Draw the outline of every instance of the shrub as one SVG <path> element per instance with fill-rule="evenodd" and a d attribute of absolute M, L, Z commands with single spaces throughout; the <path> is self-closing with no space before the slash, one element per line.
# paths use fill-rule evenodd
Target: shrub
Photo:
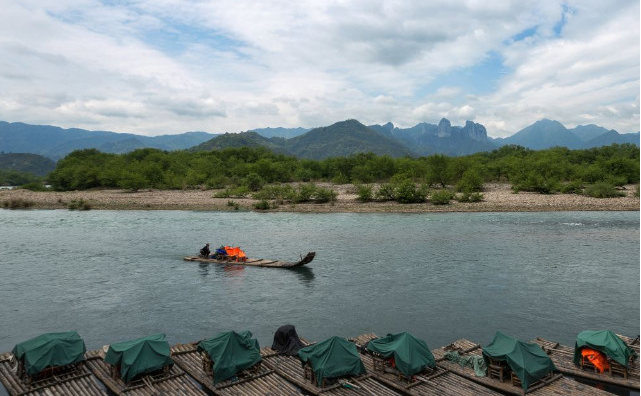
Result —
<path fill-rule="evenodd" d="M 583 190 L 584 186 L 582 181 L 580 180 L 575 180 L 561 185 L 559 191 L 564 194 L 579 194 L 583 193 Z"/>
<path fill-rule="evenodd" d="M 9 209 L 24 209 L 29 208 L 35 204 L 32 201 L 24 200 L 20 198 L 13 198 L 8 201 L 4 201 L 3 203 L 3 207 Z"/>
<path fill-rule="evenodd" d="M 21 186 L 21 188 L 26 189 L 32 191 L 47 191 L 47 189 L 41 181 L 33 181 L 28 183 Z"/>
<path fill-rule="evenodd" d="M 456 191 L 467 193 L 477 192 L 482 190 L 484 181 L 482 177 L 476 169 L 472 168 L 465 171 L 462 175 L 456 187 Z"/>
<path fill-rule="evenodd" d="M 399 184 L 396 189 L 396 200 L 400 203 L 416 203 L 425 202 L 427 194 L 427 190 L 424 186 L 418 187 L 411 180 L 407 179 Z"/>
<path fill-rule="evenodd" d="M 476 192 L 473 193 L 465 192 L 455 197 L 455 199 L 459 202 L 464 202 L 469 203 L 480 202 L 484 199 L 483 194 Z"/>
<path fill-rule="evenodd" d="M 430 197 L 431 202 L 435 205 L 445 205 L 449 204 L 451 199 L 453 199 L 453 193 L 448 190 L 440 190 L 432 193 Z"/>
<path fill-rule="evenodd" d="M 396 190 L 395 188 L 391 183 L 381 184 L 375 195 L 378 200 L 386 201 L 390 201 L 395 200 L 396 196 Z"/>
<path fill-rule="evenodd" d="M 531 172 L 515 181 L 512 187 L 514 192 L 525 191 L 536 192 L 544 194 L 550 194 L 560 189 L 558 180 L 552 179 L 547 179 L 540 175 L 534 172 Z"/>
<path fill-rule="evenodd" d="M 270 203 L 266 200 L 262 199 L 264 200 L 259 201 L 258 203 L 254 204 L 254 208 L 258 210 L 269 210 L 270 208 Z"/>
<path fill-rule="evenodd" d="M 358 185 L 357 188 L 357 199 L 362 202 L 368 202 L 372 200 L 373 198 L 373 190 L 372 186 L 368 185 Z"/>
<path fill-rule="evenodd" d="M 227 206 L 230 207 L 231 207 L 235 210 L 239 210 L 240 204 L 232 200 L 228 200 L 227 202 Z"/>
<path fill-rule="evenodd" d="M 307 202 L 311 201 L 313 197 L 316 192 L 316 187 L 312 182 L 307 184 L 303 184 L 299 186 L 298 191 L 294 199 L 295 203 Z"/>
<path fill-rule="evenodd" d="M 252 193 L 252 198 L 259 200 L 269 200 L 290 201 L 294 200 L 296 196 L 296 192 L 294 188 L 290 185 L 284 184 L 286 185 L 279 185 L 265 186 L 259 191 L 253 194 Z"/>
<path fill-rule="evenodd" d="M 591 197 L 600 198 L 605 198 L 618 197 L 625 196 L 625 194 L 617 190 L 612 184 L 605 182 L 599 182 L 586 187 L 584 194 Z"/>
<path fill-rule="evenodd" d="M 634 195 L 636 197 L 640 197 L 640 186 L 638 183 L 635 188 Z"/>
<path fill-rule="evenodd" d="M 323 203 L 332 202 L 336 201 L 337 194 L 333 189 L 327 188 L 316 188 L 316 190 L 314 194 L 314 198 L 317 203 Z"/>
<path fill-rule="evenodd" d="M 240 186 L 233 189 L 226 189 L 222 191 L 218 192 L 213 195 L 213 198 L 245 198 L 248 193 L 249 193 L 249 189 L 245 186 Z"/>
<path fill-rule="evenodd" d="M 88 202 L 81 198 L 82 199 L 75 200 L 69 201 L 71 202 L 67 206 L 69 210 L 90 210 L 91 206 Z"/>
<path fill-rule="evenodd" d="M 261 190 L 261 189 L 265 183 L 262 177 L 256 173 L 251 173 L 249 174 L 248 174 L 244 181 L 244 185 L 251 191 L 257 191 Z"/>

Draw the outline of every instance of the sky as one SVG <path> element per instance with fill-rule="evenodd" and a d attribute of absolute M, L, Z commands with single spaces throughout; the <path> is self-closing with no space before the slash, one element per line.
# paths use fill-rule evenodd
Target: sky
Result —
<path fill-rule="evenodd" d="M 490 137 L 507 137 L 543 118 L 556 120 L 568 127 L 593 124 L 624 133 L 639 131 L 640 9 L 639 0 L 432 0 L 428 1 L 338 0 L 0 0 L 0 121 L 134 133 L 149 136 L 197 131 L 216 133 L 237 132 L 266 127 L 318 127 L 353 118 L 367 125 L 391 122 L 402 129 L 423 122 L 437 124 L 443 117 L 460 126 L 468 120 L 484 125 Z"/>

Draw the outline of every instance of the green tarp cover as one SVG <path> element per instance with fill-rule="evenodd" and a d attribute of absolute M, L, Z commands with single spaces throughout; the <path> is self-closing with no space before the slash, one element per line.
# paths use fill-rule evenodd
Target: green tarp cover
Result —
<path fill-rule="evenodd" d="M 380 354 L 385 358 L 394 358 L 396 368 L 403 374 L 408 377 L 413 375 L 422 371 L 427 367 L 435 367 L 435 360 L 433 355 L 424 341 L 416 338 L 407 332 L 396 334 L 388 334 L 387 336 L 370 341 L 367 345 L 367 349 Z"/>
<path fill-rule="evenodd" d="M 365 374 L 366 370 L 361 360 L 356 347 L 354 344 L 342 338 L 334 336 L 322 342 L 308 346 L 299 350 L 298 355 L 303 363 L 309 362 L 311 365 L 319 386 L 320 387 L 324 378 L 330 378 L 348 375 L 358 375 Z"/>
<path fill-rule="evenodd" d="M 155 334 L 149 336 L 110 345 L 106 355 L 104 361 L 115 366 L 120 366 L 120 373 L 122 380 L 128 383 L 138 375 L 152 372 L 173 364 L 170 354 L 170 348 L 164 334 Z"/>
<path fill-rule="evenodd" d="M 489 357 L 499 361 L 506 361 L 509 366 L 521 381 L 523 390 L 527 390 L 530 384 L 544 377 L 556 369 L 552 361 L 539 345 L 532 343 L 527 343 L 523 342 L 497 331 L 495 336 L 491 343 L 483 348 L 483 355 L 486 359 L 486 363 L 489 363 L 487 359 Z"/>
<path fill-rule="evenodd" d="M 22 360 L 27 374 L 31 376 L 39 373 L 48 367 L 57 366 L 63 366 L 83 361 L 86 350 L 84 342 L 77 332 L 71 331 L 72 332 L 49 333 L 44 334 L 18 344 L 14 348 L 12 352 L 18 360 Z"/>
<path fill-rule="evenodd" d="M 462 356 L 456 351 L 449 351 L 445 353 L 444 357 L 450 361 L 457 363 L 462 367 L 466 367 L 473 368 L 477 377 L 485 377 L 487 374 L 487 366 L 484 359 L 481 355 L 472 355 Z"/>
<path fill-rule="evenodd" d="M 252 333 L 248 331 L 238 333 L 234 331 L 220 333 L 213 338 L 205 339 L 198 344 L 198 350 L 207 352 L 214 364 L 214 383 L 216 384 L 226 380 L 232 377 L 239 372 L 253 366 L 262 360 L 258 341 L 252 338 Z"/>
<path fill-rule="evenodd" d="M 584 346 L 604 353 L 608 357 L 614 360 L 627 368 L 629 364 L 629 359 L 635 352 L 624 343 L 616 334 L 608 330 L 592 331 L 594 330 L 587 330 L 578 334 L 576 339 L 574 355 L 574 363 L 578 365 L 580 361 L 581 357 L 580 351 Z"/>

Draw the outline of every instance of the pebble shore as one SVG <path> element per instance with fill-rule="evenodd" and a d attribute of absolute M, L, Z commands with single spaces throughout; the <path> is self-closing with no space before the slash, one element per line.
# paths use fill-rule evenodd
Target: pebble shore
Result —
<path fill-rule="evenodd" d="M 573 194 L 543 194 L 524 192 L 516 194 L 512 192 L 509 184 L 487 184 L 484 188 L 482 202 L 470 203 L 462 203 L 452 200 L 449 205 L 435 205 L 429 202 L 418 204 L 402 204 L 394 202 L 374 202 L 362 203 L 358 201 L 354 186 L 318 183 L 319 186 L 333 188 L 339 195 L 334 203 L 317 204 L 313 203 L 283 203 L 268 211 L 279 212 L 338 213 L 342 212 L 383 213 L 462 212 L 511 212 L 534 211 L 639 211 L 640 201 L 634 194 L 636 186 L 630 185 L 621 190 L 627 196 L 616 198 L 594 198 Z M 29 203 L 31 209 L 68 209 L 71 202 L 83 200 L 93 209 L 114 210 L 188 210 L 241 211 L 254 210 L 254 204 L 258 201 L 248 198 L 212 198 L 218 190 L 143 190 L 136 192 L 121 190 L 102 190 L 55 192 L 36 192 L 20 189 L 13 190 L 0 190 L 0 204 L 18 200 Z"/>

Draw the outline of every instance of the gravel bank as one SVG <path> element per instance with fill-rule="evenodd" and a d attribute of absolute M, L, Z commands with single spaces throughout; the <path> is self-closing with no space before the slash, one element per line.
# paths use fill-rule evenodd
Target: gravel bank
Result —
<path fill-rule="evenodd" d="M 380 213 L 385 212 L 408 213 L 435 212 L 503 212 L 530 211 L 638 211 L 640 206 L 640 198 L 634 197 L 635 185 L 625 186 L 626 197 L 601 199 L 569 194 L 559 194 L 547 195 L 523 192 L 516 194 L 511 193 L 510 184 L 487 184 L 483 192 L 484 201 L 476 203 L 461 203 L 453 201 L 448 205 L 434 205 L 428 202 L 420 204 L 400 204 L 393 202 L 378 202 L 362 203 L 358 201 L 352 185 L 332 185 L 319 183 L 320 186 L 333 188 L 339 194 L 336 202 L 332 204 L 283 204 L 269 211 L 288 212 L 315 212 L 319 213 L 346 212 Z M 129 192 L 122 190 L 102 190 L 59 192 L 35 192 L 27 190 L 0 190 L 0 203 L 4 204 L 20 200 L 31 203 L 31 208 L 42 209 L 67 209 L 72 201 L 84 200 L 93 209 L 132 210 L 203 210 L 234 211 L 236 207 L 228 205 L 230 200 L 239 205 L 237 210 L 253 210 L 253 206 L 257 201 L 252 199 L 222 198 L 213 198 L 215 190 L 190 190 L 182 191 L 148 190 L 136 192 Z"/>

